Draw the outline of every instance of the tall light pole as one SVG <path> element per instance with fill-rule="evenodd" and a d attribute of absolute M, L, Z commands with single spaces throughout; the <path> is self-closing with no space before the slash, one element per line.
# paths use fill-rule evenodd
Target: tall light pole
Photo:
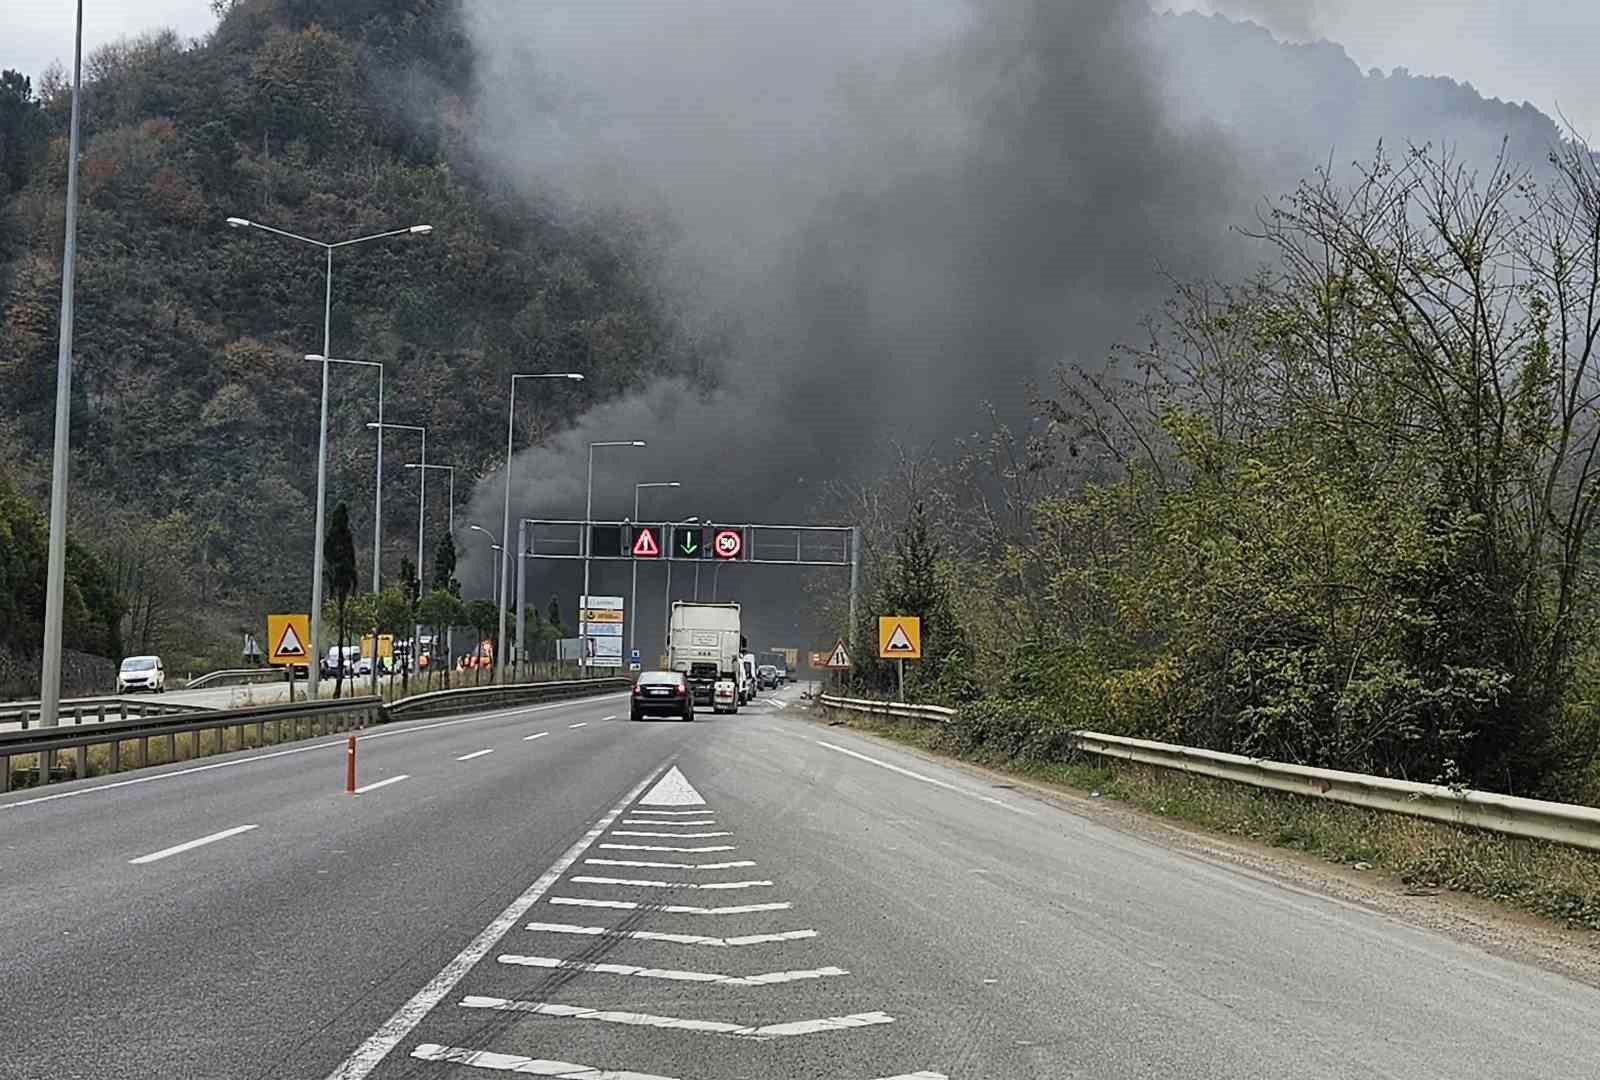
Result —
<path fill-rule="evenodd" d="M 627 614 L 629 630 L 629 646 L 630 656 L 637 649 L 636 640 L 636 633 L 638 617 L 637 598 L 637 558 L 632 563 L 632 580 L 629 610 Z M 635 500 L 633 522 L 637 527 L 640 513 L 640 491 L 649 488 L 681 488 L 680 482 L 635 483 Z M 663 556 L 668 562 L 670 572 L 671 551 L 669 547 L 670 539 L 663 534 L 660 541 Z"/>
<path fill-rule="evenodd" d="M 424 516 L 427 468 L 427 428 L 423 426 L 368 422 L 367 427 L 379 431 L 380 439 L 384 430 L 399 430 L 421 433 L 421 460 L 424 466 L 419 472 L 420 482 L 418 504 L 417 573 L 417 596 L 419 603 L 422 595 L 424 544 Z M 418 664 L 420 657 L 420 622 L 414 625 L 411 662 L 414 670 L 420 671 Z"/>
<path fill-rule="evenodd" d="M 60 694 L 65 576 L 65 543 L 70 427 L 75 271 L 80 131 L 81 62 L 83 3 L 78 0 L 76 11 L 73 93 L 71 110 L 61 310 L 59 334 L 47 572 L 47 587 L 41 679 L 40 726 L 53 727 L 57 725 Z M 45 783 L 50 766 L 50 754 L 40 756 L 40 783 Z"/>
<path fill-rule="evenodd" d="M 334 250 L 386 238 L 405 235 L 425 235 L 432 232 L 432 225 L 421 224 L 337 242 L 325 242 L 238 217 L 228 217 L 227 224 L 232 228 L 256 229 L 324 249 L 326 257 L 323 360 L 317 469 L 317 480 L 310 627 L 313 648 L 319 648 L 321 613 L 325 516 L 327 439 L 329 399 L 329 359 L 331 355 L 331 311 Z M 315 701 L 318 692 L 319 665 L 309 665 L 308 672 L 310 698 Z"/>
<path fill-rule="evenodd" d="M 580 601 L 580 623 L 584 622 L 582 615 L 583 605 L 589 595 L 590 585 L 590 561 L 592 542 L 592 497 L 594 454 L 595 448 L 610 447 L 629 447 L 642 448 L 647 444 L 640 440 L 625 440 L 623 441 L 599 441 L 589 443 L 586 494 L 585 532 L 583 537 L 584 569 L 583 591 Z M 592 670 L 593 664 L 585 665 L 586 672 Z"/>
<path fill-rule="evenodd" d="M 366 361 L 328 357 L 318 354 L 308 354 L 303 358 L 308 361 L 343 364 L 376 368 L 378 373 L 378 422 L 375 493 L 374 498 L 374 534 L 373 547 L 372 592 L 375 596 L 380 592 L 383 458 L 383 440 L 381 427 L 383 422 L 385 397 L 384 388 L 384 365 L 380 362 Z"/>
<path fill-rule="evenodd" d="M 510 507 L 514 445 L 515 394 L 517 381 L 523 379 L 564 379 L 582 382 L 584 375 L 574 372 L 554 373 L 512 374 L 508 414 L 503 519 L 500 543 L 504 551 L 510 551 Z M 498 594 L 498 634 L 495 661 L 495 673 L 498 680 L 503 681 L 507 656 L 507 584 L 506 562 L 502 561 L 501 568 L 495 577 Z M 519 640 L 518 649 L 523 646 Z"/>

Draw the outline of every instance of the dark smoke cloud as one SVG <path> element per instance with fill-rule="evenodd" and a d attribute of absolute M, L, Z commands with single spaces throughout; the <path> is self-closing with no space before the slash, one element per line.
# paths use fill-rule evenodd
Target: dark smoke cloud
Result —
<path fill-rule="evenodd" d="M 1516 125 L 1529 148 L 1555 131 L 1528 118 L 1470 115 L 1450 93 L 1363 77 L 1337 47 L 1282 48 L 1263 31 L 1201 16 L 1157 17 L 1135 0 L 611 0 L 485 0 L 470 6 L 484 125 L 480 149 L 534 200 L 558 202 L 575 215 L 620 209 L 658 224 L 660 287 L 676 309 L 737 331 L 715 393 L 664 380 L 593 410 L 557 441 L 519 457 L 514 512 L 533 517 L 582 516 L 585 444 L 592 439 L 646 438 L 648 450 L 607 452 L 597 466 L 597 517 L 629 514 L 633 481 L 678 480 L 684 487 L 644 516 L 691 515 L 746 522 L 803 516 L 820 481 L 877 471 L 887 441 L 937 448 L 981 426 L 985 402 L 1011 420 L 1023 416 L 1027 385 L 1063 361 L 1096 363 L 1164 298 L 1162 274 L 1237 276 L 1261 254 L 1230 229 L 1336 153 L 1336 164 L 1369 157 L 1376 139 L 1468 140 L 1479 157 Z M 532 599 L 577 594 L 572 576 L 540 563 Z M 724 575 L 772 597 L 795 584 L 742 569 Z M 500 520 L 497 481 L 480 494 L 477 519 Z M 1276 5 L 1281 20 L 1307 4 Z"/>

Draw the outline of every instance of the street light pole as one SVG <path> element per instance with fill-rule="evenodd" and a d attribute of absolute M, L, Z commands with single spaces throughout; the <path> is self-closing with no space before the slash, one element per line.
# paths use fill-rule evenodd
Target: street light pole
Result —
<path fill-rule="evenodd" d="M 638 619 L 637 596 L 637 576 L 638 560 L 634 559 L 632 565 L 632 581 L 628 615 L 630 663 L 632 653 L 637 651 L 636 632 Z M 679 482 L 655 482 L 651 483 L 636 483 L 633 522 L 638 526 L 640 511 L 640 492 L 646 488 L 677 488 L 682 486 Z M 670 541 L 664 534 L 660 541 L 660 546 L 670 569 L 671 550 L 667 547 Z"/>
<path fill-rule="evenodd" d="M 585 530 L 583 538 L 584 566 L 583 592 L 580 598 L 579 612 L 580 630 L 586 622 L 583 618 L 584 604 L 588 602 L 590 586 L 590 567 L 592 542 L 592 491 L 594 451 L 597 447 L 644 447 L 646 442 L 638 440 L 621 441 L 602 441 L 589 443 L 586 494 Z M 586 676 L 593 668 L 594 664 L 584 664 L 583 669 Z M 592 658 L 587 656 L 586 645 L 579 662 Z M 589 636 L 580 633 L 581 638 Z"/>
<path fill-rule="evenodd" d="M 375 596 L 380 592 L 383 455 L 383 443 L 382 430 L 384 411 L 384 364 L 380 362 L 335 358 L 319 354 L 306 354 L 305 360 L 323 363 L 325 375 L 328 363 L 334 363 L 377 368 L 379 382 L 376 475 L 374 501 L 374 528 L 372 586 L 372 592 Z"/>
<path fill-rule="evenodd" d="M 417 597 L 420 602 L 423 577 L 423 542 L 425 498 L 427 467 L 427 428 L 423 426 L 369 422 L 366 427 L 380 431 L 380 438 L 383 430 L 401 430 L 420 433 L 422 445 L 421 458 L 423 466 L 420 472 L 421 482 L 418 505 L 418 554 L 416 567 L 417 581 Z M 415 670 L 420 657 L 420 623 L 415 623 L 411 661 Z"/>
<path fill-rule="evenodd" d="M 76 14 L 73 93 L 71 110 L 61 310 L 59 334 L 47 571 L 46 601 L 41 682 L 40 725 L 46 727 L 57 726 L 61 684 L 61 662 L 65 576 L 65 543 L 70 429 L 79 156 L 83 3 L 78 0 Z M 47 782 L 51 755 L 40 756 L 40 784 Z"/>
<path fill-rule="evenodd" d="M 417 225 L 337 242 L 321 241 L 238 217 L 228 217 L 227 224 L 234 228 L 256 229 L 321 248 L 326 254 L 324 326 L 324 339 L 317 476 L 310 629 L 313 649 L 320 649 L 320 639 L 325 515 L 327 422 L 329 407 L 329 366 L 331 355 L 331 317 L 333 254 L 335 249 L 400 235 L 425 235 L 432 232 L 432 225 Z M 308 665 L 308 686 L 311 699 L 318 697 L 319 665 Z"/>
<path fill-rule="evenodd" d="M 520 379 L 537 379 L 556 378 L 582 382 L 584 375 L 574 372 L 552 373 L 512 374 L 508 409 L 507 440 L 503 518 L 500 542 L 503 550 L 510 550 L 510 507 L 514 445 L 514 427 L 516 382 Z M 507 654 L 507 576 L 504 561 L 496 575 L 496 584 L 498 591 L 498 632 L 495 658 L 495 676 L 498 681 L 504 681 L 505 666 Z M 517 647 L 522 648 L 523 644 L 519 639 Z"/>

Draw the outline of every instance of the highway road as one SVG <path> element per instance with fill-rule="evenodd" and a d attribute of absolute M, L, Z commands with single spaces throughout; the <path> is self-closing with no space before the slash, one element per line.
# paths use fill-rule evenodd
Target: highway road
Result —
<path fill-rule="evenodd" d="M 333 739 L 0 796 L 0 1076 L 53 1080 L 157 1077 L 462 1080 L 506 1075 L 616 1080 L 955 1080 L 1098 1078 L 1593 1078 L 1600 1055 L 1600 991 L 1363 908 L 1172 848 L 848 731 L 814 724 L 787 690 L 733 716 L 631 724 L 622 696 L 398 725 L 370 731 L 359 744 L 360 796 L 343 795 L 343 740 Z"/>

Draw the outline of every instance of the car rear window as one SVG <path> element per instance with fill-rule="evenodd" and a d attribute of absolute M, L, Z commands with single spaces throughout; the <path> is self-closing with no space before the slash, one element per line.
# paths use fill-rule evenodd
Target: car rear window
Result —
<path fill-rule="evenodd" d="M 646 685 L 678 685 L 683 681 L 683 677 L 680 673 L 672 672 L 646 672 L 639 676 L 638 683 Z"/>

